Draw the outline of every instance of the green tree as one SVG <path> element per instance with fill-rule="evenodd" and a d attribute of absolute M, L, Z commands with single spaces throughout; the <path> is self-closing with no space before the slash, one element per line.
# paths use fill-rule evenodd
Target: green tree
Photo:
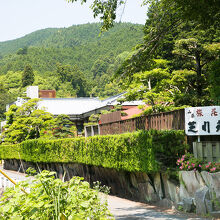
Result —
<path fill-rule="evenodd" d="M 53 137 L 58 138 L 70 138 L 75 136 L 77 131 L 76 127 L 70 119 L 69 116 L 61 114 L 62 115 L 58 115 L 55 119 L 55 124 L 52 130 Z"/>
<path fill-rule="evenodd" d="M 143 34 L 142 31 L 143 25 L 132 24 L 128 23 L 117 23 L 108 33 L 104 33 L 99 37 L 100 25 L 98 22 L 93 24 L 77 25 L 66 28 L 42 30 L 33 33 L 22 38 L 11 41 L 4 44 L 0 43 L 1 50 L 4 57 L 0 61 L 0 66 L 1 72 L 0 79 L 10 91 L 8 92 L 21 96 L 25 89 L 22 85 L 21 79 L 24 68 L 28 63 L 34 69 L 35 77 L 33 85 L 39 85 L 39 89 L 56 89 L 58 97 L 67 97 L 86 96 L 92 93 L 97 96 L 101 97 L 113 94 L 115 86 L 110 80 L 118 65 L 120 60 L 117 56 L 125 51 L 132 49 L 137 43 L 142 41 Z M 84 91 L 78 91 L 80 86 L 73 86 L 71 81 L 62 82 L 58 76 L 56 69 L 56 63 L 62 63 L 62 65 L 69 65 L 73 68 L 76 63 L 80 72 L 84 74 L 78 73 L 81 79 L 83 74 L 86 83 L 83 83 Z M 16 53 L 19 48 L 22 48 L 26 45 L 30 45 L 27 55 L 17 55 Z M 108 74 L 108 80 L 104 80 L 102 76 Z M 97 88 L 95 92 L 91 92 L 95 86 Z M 39 42 L 38 37 L 45 39 Z M 113 90 L 111 92 L 111 86 L 113 86 Z M 108 84 L 105 89 L 106 82 Z M 93 75 L 97 76 L 94 79 Z M 104 92 L 106 88 L 108 91 Z M 10 55 L 5 55 L 11 53 Z"/>
<path fill-rule="evenodd" d="M 179 18 L 198 22 L 206 27 L 215 23 L 218 28 L 220 24 L 220 8 L 218 0 L 203 0 L 199 2 L 194 0 L 143 0 L 141 4 L 148 4 L 151 8 L 153 4 L 158 3 L 158 2 L 164 6 L 164 11 L 171 5 L 175 9 L 177 14 Z M 105 1 L 99 0 L 93 0 L 91 7 L 93 11 L 94 17 L 100 16 L 100 18 L 103 22 L 102 30 L 107 30 L 115 24 L 113 23 L 116 18 L 117 12 L 118 7 L 126 3 L 126 1 L 118 0 L 109 0 Z M 89 0 L 65 0 L 69 2 L 74 2 L 79 1 L 83 4 Z"/>
<path fill-rule="evenodd" d="M 92 67 L 91 71 L 93 74 L 94 79 L 96 76 L 101 76 L 104 72 L 105 74 L 108 68 L 109 64 L 109 63 L 102 59 L 97 59 L 99 60 L 96 60 Z"/>
<path fill-rule="evenodd" d="M 29 85 L 32 85 L 34 81 L 34 75 L 32 67 L 30 65 L 26 65 L 22 74 L 22 87 L 25 87 Z"/>
<path fill-rule="evenodd" d="M 170 76 L 165 80 L 161 78 L 159 85 L 164 85 L 159 87 L 163 92 L 166 98 L 165 91 L 168 91 L 174 95 L 176 103 L 183 104 L 186 102 L 195 105 L 203 105 L 210 104 L 210 90 L 213 96 L 214 91 L 218 93 L 218 89 L 210 89 L 210 80 L 213 81 L 213 76 L 216 76 L 212 69 L 211 76 L 208 71 L 210 63 L 220 57 L 215 53 L 219 50 L 216 42 L 219 42 L 219 33 L 220 15 L 217 0 L 203 1 L 199 2 L 187 0 L 144 0 L 143 4 L 149 4 L 148 13 L 148 18 L 146 22 L 144 31 L 145 35 L 143 44 L 137 46 L 136 51 L 127 58 L 118 70 L 116 75 L 124 88 L 129 88 L 129 97 L 136 97 L 134 91 L 139 92 L 138 95 L 143 97 L 151 91 L 151 99 L 156 93 L 149 88 L 149 78 L 147 79 L 148 85 L 147 93 L 146 90 L 146 82 L 140 82 L 140 78 L 158 72 L 162 72 L 157 75 L 162 75 L 163 71 L 153 70 L 154 59 L 162 58 L 171 61 L 169 70 Z M 100 15 L 104 22 L 103 29 L 107 29 L 113 26 L 113 21 L 115 20 L 117 7 L 125 2 L 118 0 L 113 0 L 103 1 L 93 1 L 92 8 L 95 16 Z M 192 82 L 191 101 L 183 99 L 184 95 L 189 98 L 188 94 L 183 92 L 190 88 Z M 214 51 L 209 50 L 210 46 L 218 48 Z M 173 79 L 177 79 L 179 83 L 175 83 Z M 68 0 L 73 2 L 78 0 Z M 86 2 L 86 0 L 80 2 Z M 168 80 L 170 84 L 167 84 Z M 145 91 L 142 93 L 139 91 Z"/>
<path fill-rule="evenodd" d="M 6 128 L 3 134 L 4 141 L 10 143 L 19 143 L 25 140 L 31 139 L 44 138 L 50 138 L 48 139 L 57 138 L 65 138 L 74 137 L 76 132 L 76 128 L 70 120 L 70 118 L 66 115 L 60 115 L 57 117 L 55 117 L 51 114 L 41 109 L 38 109 L 37 104 L 41 99 L 31 99 L 23 103 L 23 105 L 19 107 L 15 105 L 11 105 L 9 109 L 6 113 L 6 119 L 7 123 L 5 127 Z"/>
<path fill-rule="evenodd" d="M 215 102 L 215 104 L 216 104 L 220 105 L 220 73 L 219 75 L 220 71 L 220 59 L 219 59 L 215 60 L 215 61 L 211 63 L 209 71 L 210 71 L 210 88 L 211 96 Z"/>
<path fill-rule="evenodd" d="M 173 104 L 173 95 L 171 91 L 169 90 L 168 86 L 168 82 L 170 79 L 170 74 L 168 66 L 168 61 L 159 59 L 157 60 L 155 59 L 151 70 L 140 72 L 137 73 L 133 75 L 133 79 L 132 82 L 127 85 L 126 84 L 127 90 L 126 99 L 131 100 L 141 99 L 145 101 L 145 103 L 152 106 L 152 111 L 156 112 L 160 109 L 162 105 L 167 106 Z"/>
<path fill-rule="evenodd" d="M 58 77 L 62 83 L 71 83 L 72 87 L 76 92 L 77 97 L 81 97 L 86 96 L 87 92 L 86 90 L 87 84 L 86 79 L 84 75 L 76 65 L 74 66 L 57 64 L 57 73 Z"/>
<path fill-rule="evenodd" d="M 116 73 L 116 77 L 121 78 L 129 83 L 133 80 L 133 74 L 144 71 L 152 69 L 152 66 L 154 66 L 154 60 L 159 58 L 169 60 L 171 60 L 173 56 L 172 53 L 175 36 L 179 32 L 178 28 L 182 22 L 177 13 L 176 14 L 176 9 L 173 4 L 164 5 L 163 1 L 151 1 L 147 14 L 147 19 L 144 28 L 144 42 L 136 46 L 135 50 L 130 54 L 120 67 Z"/>
<path fill-rule="evenodd" d="M 23 73 L 19 71 L 19 72 L 8 71 L 7 74 L 3 75 L 0 76 L 0 83 L 2 83 L 3 84 L 5 89 L 6 89 L 12 93 L 14 93 L 11 91 L 16 90 L 21 87 L 22 74 Z M 18 91 L 16 91 L 15 94 L 18 95 Z"/>
<path fill-rule="evenodd" d="M 178 55 L 181 56 L 188 67 L 188 69 L 195 71 L 196 75 L 196 85 L 195 83 L 196 90 L 196 94 L 195 94 L 197 102 L 193 104 L 198 105 L 204 105 L 209 100 L 203 100 L 206 95 L 209 82 L 207 73 L 206 68 L 209 63 L 210 62 L 216 59 L 217 55 L 216 51 L 220 49 L 220 44 L 202 44 L 198 39 L 194 38 L 191 38 L 187 39 L 181 39 L 176 41 L 175 44 L 175 49 L 173 52 Z M 210 47 L 215 49 L 214 51 L 209 49 Z"/>
<path fill-rule="evenodd" d="M 128 57 L 117 71 L 116 76 L 120 81 L 122 88 L 129 90 L 128 99 L 140 98 L 145 99 L 147 96 L 153 106 L 156 103 L 172 103 L 177 106 L 184 105 L 207 105 L 213 102 L 210 97 L 210 83 L 209 64 L 214 60 L 218 59 L 219 43 L 219 31 L 211 25 L 205 32 L 198 23 L 188 22 L 184 21 L 179 14 L 179 9 L 175 7 L 175 2 L 170 2 L 166 6 L 164 1 L 151 1 L 151 5 L 147 14 L 148 18 L 145 25 L 144 31 L 145 35 L 143 44 L 138 46 L 134 52 Z M 164 70 L 170 75 L 165 79 L 158 76 L 163 77 L 164 67 L 161 70 L 154 66 L 155 58 L 158 62 L 158 58 L 169 61 L 168 70 Z M 156 86 L 150 87 L 150 75 L 152 78 L 152 73 L 158 80 Z"/>
<path fill-rule="evenodd" d="M 13 143 L 19 143 L 25 140 L 30 139 L 35 139 L 44 136 L 45 132 L 45 131 L 49 130 L 53 127 L 54 123 L 54 119 L 52 115 L 50 113 L 46 112 L 43 110 L 37 109 L 37 104 L 39 101 L 39 99 L 31 99 L 20 107 L 18 107 L 14 105 L 10 106 L 9 110 L 10 111 L 6 112 L 6 117 L 7 123 L 5 127 L 6 129 L 3 134 L 5 143 L 6 142 Z"/>
<path fill-rule="evenodd" d="M 93 11 L 94 17 L 100 16 L 100 18 L 103 22 L 102 29 L 102 31 L 108 30 L 109 28 L 113 27 L 114 24 L 113 23 L 116 18 L 116 11 L 119 6 L 125 3 L 121 0 L 110 0 L 106 1 L 98 0 L 94 0 L 91 6 L 91 8 Z M 86 0 L 67 0 L 68 2 L 72 2 L 81 1 L 81 3 L 84 3 L 88 1 Z"/>
<path fill-rule="evenodd" d="M 22 48 L 21 48 L 17 51 L 17 55 L 26 55 L 28 50 L 28 48 L 26 47 Z"/>
<path fill-rule="evenodd" d="M 0 82 L 0 120 L 1 120 L 5 118 L 4 114 L 6 110 L 6 104 L 10 103 L 13 99 L 12 95 L 8 93 L 2 82 Z"/>
<path fill-rule="evenodd" d="M 165 3 L 175 3 L 182 18 L 188 20 L 196 22 L 198 22 L 203 25 L 204 29 L 214 24 L 217 28 L 219 28 L 220 22 L 220 5 L 218 0 L 204 0 L 197 2 L 199 1 L 191 0 L 165 0 Z"/>

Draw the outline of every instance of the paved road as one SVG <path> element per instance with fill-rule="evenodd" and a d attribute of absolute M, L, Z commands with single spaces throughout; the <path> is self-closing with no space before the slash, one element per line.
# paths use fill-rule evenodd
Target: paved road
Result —
<path fill-rule="evenodd" d="M 116 219 L 117 220 L 141 220 L 150 219 L 155 220 L 153 219 L 162 220 L 173 220 L 194 219 L 192 220 L 201 219 L 206 219 L 204 218 L 199 218 L 192 215 L 187 215 L 174 213 L 174 211 L 173 210 L 169 210 L 159 209 L 158 207 L 152 206 L 145 204 L 128 200 L 120 198 L 113 196 L 108 196 L 108 198 L 109 208 L 114 215 Z"/>
<path fill-rule="evenodd" d="M 25 174 L 16 172 L 17 171 L 12 171 L 4 170 L 2 167 L 2 165 L 0 165 L 0 169 L 5 172 L 8 176 L 14 180 L 15 179 L 21 181 L 26 180 Z M 0 175 L 2 175 L 1 172 Z"/>
<path fill-rule="evenodd" d="M 117 196 L 108 196 L 108 200 L 109 208 L 112 214 L 115 216 L 116 220 L 141 220 L 150 219 L 155 220 L 153 219 L 162 220 L 175 220 L 192 219 L 196 220 L 197 219 L 205 219 L 203 218 L 193 217 L 190 215 L 177 214 L 172 210 L 168 210 L 160 209 L 157 207 L 152 206 L 145 204 L 124 199 L 116 197 Z M 13 179 L 25 180 L 25 174 L 19 173 L 15 171 L 2 170 Z M 1 165 L 0 167 L 1 171 L 2 169 Z"/>

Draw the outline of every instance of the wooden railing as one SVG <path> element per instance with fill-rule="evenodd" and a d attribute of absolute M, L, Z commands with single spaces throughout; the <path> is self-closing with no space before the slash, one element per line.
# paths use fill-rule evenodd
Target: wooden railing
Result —
<path fill-rule="evenodd" d="M 18 174 L 13 174 L 11 177 L 11 174 L 9 178 L 9 176 L 4 170 L 3 172 L 0 168 L 0 193 L 3 189 L 3 192 L 6 188 L 11 187 L 15 187 L 15 186 L 18 182 L 23 181 L 27 179 L 25 176 L 21 176 Z M 29 177 L 28 177 L 29 179 L 31 178 Z"/>
<path fill-rule="evenodd" d="M 147 130 L 151 129 L 162 130 L 169 130 L 173 129 L 178 130 L 184 130 L 185 122 L 185 118 L 184 109 L 180 109 L 182 110 L 177 110 L 169 112 L 154 114 L 146 116 L 143 116 L 125 120 L 121 120 L 115 121 L 115 114 L 112 123 L 110 119 L 111 119 L 111 115 L 106 116 L 106 120 L 101 120 L 100 129 L 100 133 L 101 135 L 112 134 L 118 134 L 128 132 L 132 132 L 138 130 Z"/>

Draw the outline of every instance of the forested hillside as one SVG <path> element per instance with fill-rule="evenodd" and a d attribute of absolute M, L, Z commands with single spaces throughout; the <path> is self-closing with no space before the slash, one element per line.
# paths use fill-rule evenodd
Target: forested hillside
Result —
<path fill-rule="evenodd" d="M 99 59 L 112 58 L 125 51 L 130 51 L 134 46 L 142 41 L 143 34 L 141 25 L 137 25 L 126 23 L 116 24 L 113 29 L 100 35 L 100 24 L 90 24 L 78 25 L 67 28 L 51 29 L 47 29 L 35 32 L 19 39 L 0 43 L 0 52 L 1 56 L 0 63 L 0 75 L 5 74 L 9 71 L 22 71 L 27 64 L 31 65 L 35 71 L 37 71 L 42 75 L 47 71 L 54 71 L 56 68 L 56 63 L 73 65 L 77 65 L 86 75 L 90 75 L 91 71 L 90 71 L 95 61 Z"/>
<path fill-rule="evenodd" d="M 129 23 L 124 23 L 116 24 L 109 32 L 100 33 L 100 28 L 101 24 L 97 23 L 92 24 L 76 25 L 66 28 L 62 28 L 46 29 L 37 31 L 18 39 L 5 42 L 0 42 L 0 78 L 1 92 L 5 98 L 7 91 L 7 96 L 13 99 L 19 95 L 22 96 L 27 84 L 38 85 L 40 89 L 56 89 L 58 97 L 94 96 L 105 97 L 118 93 L 119 89 L 117 85 L 111 81 L 112 76 L 118 67 L 132 50 L 133 47 L 142 42 L 143 36 L 143 26 Z M 34 80 L 29 82 L 25 77 L 28 77 L 28 74 L 34 75 Z M 28 66 L 29 72 L 24 74 L 24 70 Z"/>
<path fill-rule="evenodd" d="M 49 28 L 47 29 L 36 31 L 18 39 L 2 42 L 0 42 L 0 53 L 1 57 L 4 55 L 12 53 L 15 53 L 18 49 L 27 47 L 32 46 L 41 45 L 43 41 L 49 37 L 51 35 L 52 35 L 57 32 L 58 29 L 56 28 Z"/>

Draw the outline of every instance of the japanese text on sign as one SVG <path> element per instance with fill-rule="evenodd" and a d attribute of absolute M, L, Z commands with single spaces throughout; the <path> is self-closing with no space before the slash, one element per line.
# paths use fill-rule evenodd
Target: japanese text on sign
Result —
<path fill-rule="evenodd" d="M 190 136 L 195 135 L 220 135 L 220 106 L 210 106 L 206 107 L 197 107 L 185 108 L 185 133 Z"/>

